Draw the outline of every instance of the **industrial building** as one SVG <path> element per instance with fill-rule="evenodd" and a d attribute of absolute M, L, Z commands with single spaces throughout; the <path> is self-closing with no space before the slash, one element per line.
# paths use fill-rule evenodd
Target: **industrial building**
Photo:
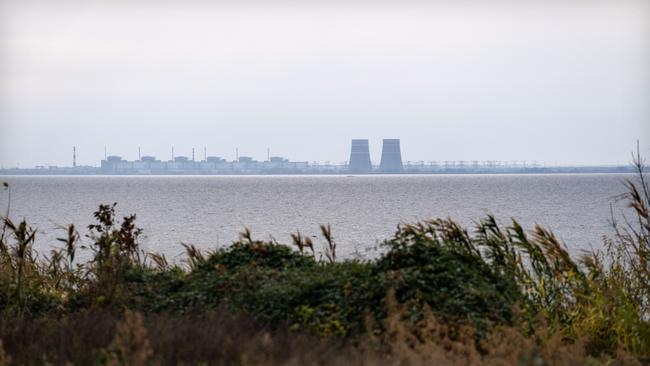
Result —
<path fill-rule="evenodd" d="M 141 156 L 139 148 L 137 161 L 127 161 L 116 155 L 106 156 L 99 167 L 77 164 L 78 150 L 73 146 L 71 166 L 64 167 L 47 165 L 38 165 L 33 168 L 0 168 L 0 175 L 26 174 L 41 175 L 89 175 L 104 174 L 127 175 L 235 175 L 258 174 L 308 174 L 312 175 L 327 174 L 362 174 L 391 173 L 414 174 L 474 174 L 571 173 L 633 173 L 632 166 L 547 166 L 536 161 L 496 161 L 492 160 L 480 161 L 410 161 L 402 162 L 400 139 L 383 139 L 382 153 L 379 165 L 372 165 L 369 150 L 369 141 L 365 139 L 352 139 L 349 161 L 337 163 L 293 162 L 279 156 L 271 156 L 268 151 L 266 161 L 258 161 L 253 158 L 236 154 L 237 158 L 233 162 L 217 156 L 209 156 L 204 148 L 204 159 L 196 162 L 193 150 L 191 158 L 186 156 L 175 156 L 172 148 L 172 160 L 162 161 L 152 156 Z"/>
<path fill-rule="evenodd" d="M 101 162 L 101 173 L 106 174 L 241 174 L 306 173 L 309 166 L 308 162 L 292 162 L 281 157 L 272 157 L 267 161 L 257 161 L 250 157 L 242 156 L 235 161 L 227 161 L 221 157 L 210 156 L 201 161 L 196 161 L 184 156 L 177 156 L 169 161 L 161 161 L 152 156 L 144 156 L 138 161 L 127 161 L 118 156 L 109 156 Z"/>
<path fill-rule="evenodd" d="M 238 156 L 233 162 L 216 156 L 208 156 L 204 152 L 204 159 L 200 161 L 195 161 L 194 150 L 191 157 L 185 156 L 175 156 L 172 149 L 172 159 L 168 161 L 161 161 L 152 156 L 141 156 L 135 161 L 127 161 L 116 155 L 107 156 L 101 163 L 100 171 L 104 174 L 341 174 L 346 173 L 361 174 L 384 173 L 404 173 L 399 139 L 384 139 L 380 164 L 373 166 L 370 155 L 368 139 L 351 139 L 350 161 L 345 165 L 315 164 L 310 165 L 307 161 L 293 162 L 281 157 L 269 155 L 266 161 L 258 161 L 248 156 Z"/>
<path fill-rule="evenodd" d="M 128 161 L 117 155 L 106 156 L 101 162 L 100 167 L 77 164 L 78 151 L 76 147 L 72 148 L 72 165 L 67 167 L 40 165 L 33 168 L 0 168 L 0 175 L 23 174 L 71 174 L 82 175 L 89 174 L 144 175 L 196 175 L 285 174 L 373 174 L 381 173 L 426 174 L 535 173 L 628 173 L 633 171 L 630 166 L 547 166 L 536 161 L 496 161 L 492 160 L 480 161 L 410 161 L 402 162 L 400 139 L 384 139 L 379 165 L 372 165 L 368 139 L 352 139 L 351 144 L 350 157 L 349 161 L 337 163 L 293 162 L 278 156 L 271 156 L 268 150 L 266 161 L 258 161 L 251 157 L 239 156 L 238 149 L 234 162 L 217 156 L 207 156 L 207 149 L 204 149 L 203 160 L 196 162 L 193 148 L 191 157 L 185 156 L 175 156 L 172 147 L 172 160 L 162 161 L 148 155 L 141 156 L 141 148 L 138 149 L 138 160 Z"/>
<path fill-rule="evenodd" d="M 400 141 L 399 139 L 383 139 L 382 153 L 379 170 L 383 173 L 399 173 L 403 172 L 403 165 L 401 156 Z"/>
<path fill-rule="evenodd" d="M 349 164 L 349 171 L 353 173 L 369 173 L 372 171 L 372 167 L 369 150 L 369 143 L 368 139 L 353 139 L 351 143 L 351 150 Z"/>

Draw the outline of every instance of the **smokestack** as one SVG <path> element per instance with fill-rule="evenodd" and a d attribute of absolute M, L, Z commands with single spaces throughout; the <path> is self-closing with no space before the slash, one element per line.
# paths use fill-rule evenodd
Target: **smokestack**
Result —
<path fill-rule="evenodd" d="M 382 153 L 380 165 L 380 171 L 384 173 L 398 173 L 403 171 L 403 167 L 401 155 L 400 143 L 400 139 L 384 139 L 383 142 Z"/>
<path fill-rule="evenodd" d="M 192 148 L 192 160 L 194 163 L 195 159 L 195 148 Z"/>
<path fill-rule="evenodd" d="M 204 161 L 207 161 L 207 147 L 204 147 Z"/>
<path fill-rule="evenodd" d="M 141 159 L 141 147 L 138 147 L 138 161 L 142 160 Z"/>
<path fill-rule="evenodd" d="M 349 163 L 348 167 L 351 172 L 358 173 L 367 173 L 371 172 L 372 168 L 370 156 L 369 151 L 369 143 L 367 139 L 353 139 L 351 145 L 351 151 Z"/>
<path fill-rule="evenodd" d="M 76 167 L 76 146 L 73 146 L 73 168 Z"/>

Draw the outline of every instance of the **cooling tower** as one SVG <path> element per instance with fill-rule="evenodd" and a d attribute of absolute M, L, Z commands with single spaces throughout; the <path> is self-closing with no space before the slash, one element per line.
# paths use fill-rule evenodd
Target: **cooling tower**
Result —
<path fill-rule="evenodd" d="M 382 153 L 380 165 L 380 171 L 384 173 L 398 173 L 403 171 L 402 158 L 401 159 L 400 140 L 398 139 L 384 139 L 383 142 Z"/>
<path fill-rule="evenodd" d="M 367 139 L 353 139 L 351 145 L 351 153 L 349 163 L 349 168 L 350 172 L 359 173 L 367 173 L 371 172 L 372 168 L 369 151 L 369 144 Z"/>

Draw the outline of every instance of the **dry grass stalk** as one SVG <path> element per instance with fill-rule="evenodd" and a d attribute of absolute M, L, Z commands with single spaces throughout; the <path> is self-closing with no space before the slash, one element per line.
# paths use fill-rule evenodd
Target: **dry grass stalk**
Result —
<path fill-rule="evenodd" d="M 322 234 L 326 240 L 327 245 L 324 251 L 325 256 L 329 263 L 334 263 L 336 260 L 336 243 L 335 243 L 332 235 L 330 223 L 326 225 L 320 225 L 320 229 Z"/>
<path fill-rule="evenodd" d="M 107 359 L 106 364 L 110 366 L 142 366 L 147 364 L 153 354 L 144 324 L 142 314 L 126 310 L 124 314 L 124 319 L 117 324 L 114 337 L 106 352 Z"/>
<path fill-rule="evenodd" d="M 2 340 L 0 338 L 0 366 L 7 366 L 11 364 L 11 358 L 5 351 Z"/>

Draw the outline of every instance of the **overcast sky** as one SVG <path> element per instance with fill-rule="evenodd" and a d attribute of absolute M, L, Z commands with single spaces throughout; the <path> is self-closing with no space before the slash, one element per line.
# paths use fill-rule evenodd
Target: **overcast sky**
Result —
<path fill-rule="evenodd" d="M 60 1 L 0 0 L 0 166 L 70 165 L 72 145 L 77 146 L 79 164 L 98 165 L 106 146 L 109 153 L 136 160 L 139 146 L 144 154 L 169 160 L 173 144 L 177 155 L 190 155 L 193 146 L 200 158 L 205 145 L 209 154 L 234 159 L 236 147 L 241 154 L 265 160 L 267 151 L 296 160 L 343 162 L 349 158 L 350 138 L 369 138 L 373 160 L 379 161 L 382 138 L 401 138 L 404 161 L 461 160 L 535 160 L 549 164 L 626 164 L 638 138 L 647 157 L 650 151 L 650 2 L 644 0 L 506 1 L 317 1 L 292 2 L 156 1 Z"/>

